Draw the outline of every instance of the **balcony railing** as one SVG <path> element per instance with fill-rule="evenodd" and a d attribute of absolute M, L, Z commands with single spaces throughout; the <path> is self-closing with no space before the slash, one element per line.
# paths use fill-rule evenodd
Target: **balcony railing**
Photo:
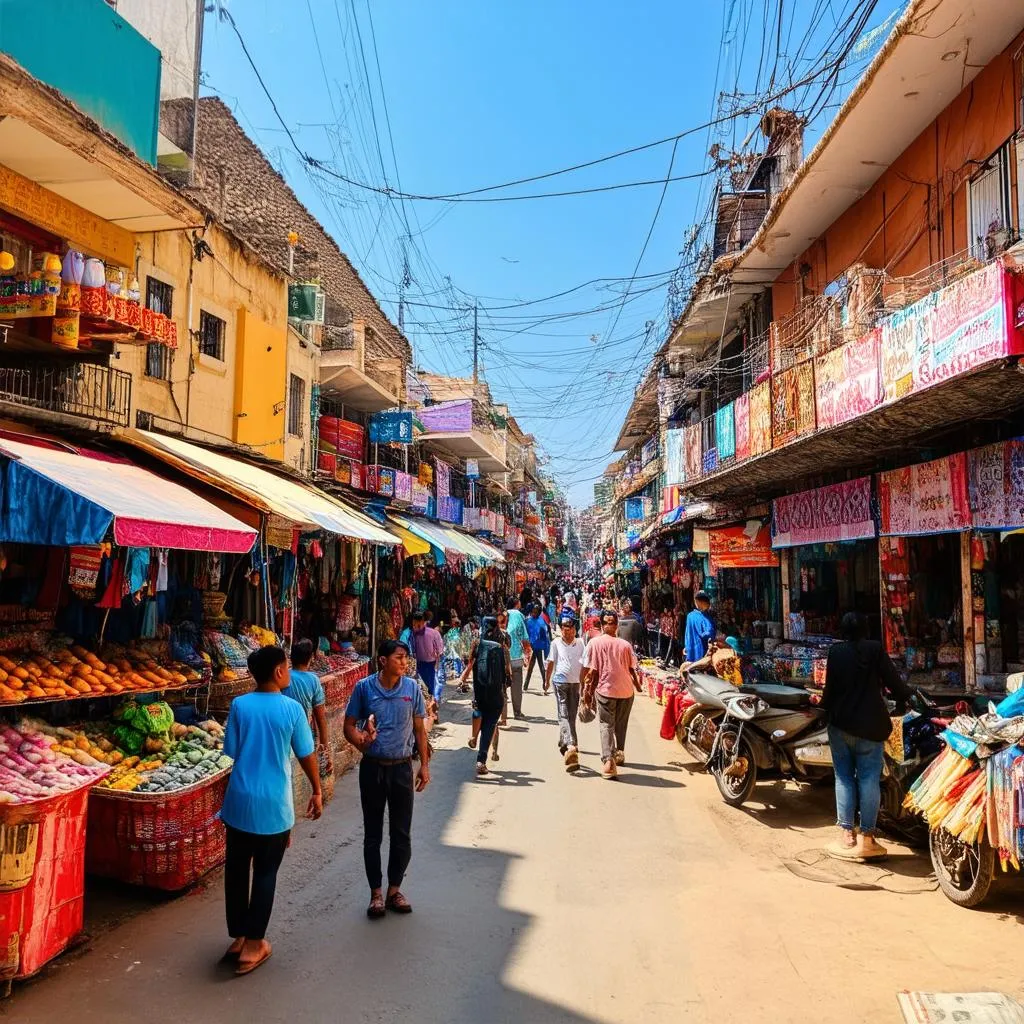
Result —
<path fill-rule="evenodd" d="M 74 416 L 116 426 L 128 427 L 131 398 L 131 377 L 128 373 L 97 364 L 76 363 L 62 367 L 28 366 L 24 367 L 0 366 L 0 402 L 50 413 Z"/>

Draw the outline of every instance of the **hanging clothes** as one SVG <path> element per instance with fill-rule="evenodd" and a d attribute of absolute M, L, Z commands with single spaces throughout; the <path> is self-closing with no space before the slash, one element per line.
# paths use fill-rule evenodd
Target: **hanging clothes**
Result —
<path fill-rule="evenodd" d="M 156 571 L 154 591 L 158 593 L 167 591 L 168 587 L 168 569 L 169 551 L 166 549 L 157 549 L 156 554 Z"/>

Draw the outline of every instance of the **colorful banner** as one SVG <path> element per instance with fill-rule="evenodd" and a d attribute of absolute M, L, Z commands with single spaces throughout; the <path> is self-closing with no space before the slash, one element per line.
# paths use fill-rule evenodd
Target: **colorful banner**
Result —
<path fill-rule="evenodd" d="M 420 408 L 417 412 L 417 417 L 423 425 L 427 433 L 469 433 L 472 429 L 472 400 L 461 400 L 444 402 Z"/>
<path fill-rule="evenodd" d="M 716 443 L 719 463 L 734 458 L 736 450 L 734 406 L 731 402 L 717 410 L 715 415 Z"/>
<path fill-rule="evenodd" d="M 337 455 L 358 462 L 362 462 L 365 448 L 365 429 L 360 425 L 349 421 L 339 420 L 336 448 Z"/>
<path fill-rule="evenodd" d="M 395 490 L 394 497 L 396 501 L 409 502 L 412 500 L 412 493 L 413 479 L 410 474 L 400 471 L 396 471 L 395 476 Z"/>
<path fill-rule="evenodd" d="M 973 527 L 981 529 L 1024 529 L 1024 439 L 1015 439 L 1010 441 L 989 445 L 968 452 L 969 492 Z"/>
<path fill-rule="evenodd" d="M 644 519 L 644 499 L 637 497 L 627 498 L 624 503 L 625 515 L 626 521 L 636 521 Z"/>
<path fill-rule="evenodd" d="M 771 381 L 772 413 L 772 448 L 787 444 L 797 437 L 812 431 L 815 425 L 814 366 L 813 361 L 806 360 L 773 377 Z"/>
<path fill-rule="evenodd" d="M 880 404 L 881 398 L 878 361 L 880 330 L 876 329 L 862 338 L 849 342 L 815 359 L 814 373 L 817 425 L 820 430 L 834 427 L 866 413 Z"/>
<path fill-rule="evenodd" d="M 381 412 L 373 415 L 370 422 L 369 433 L 369 439 L 371 443 L 385 444 L 389 443 L 412 444 L 412 414 L 409 410 L 405 412 Z"/>
<path fill-rule="evenodd" d="M 967 478 L 967 453 L 959 453 L 937 460 L 878 474 L 878 491 L 881 516 L 881 535 L 904 536 L 962 531 L 971 528 L 971 515 Z"/>
<path fill-rule="evenodd" d="M 646 466 L 658 456 L 658 441 L 657 437 L 653 437 L 644 443 L 641 449 L 641 465 Z"/>
<path fill-rule="evenodd" d="M 677 486 L 669 486 L 662 489 L 662 504 L 661 509 L 662 513 L 669 513 L 674 511 L 681 503 L 681 489 Z"/>
<path fill-rule="evenodd" d="M 772 445 L 772 397 L 771 382 L 766 380 L 752 388 L 749 393 L 749 447 L 751 458 L 771 450 Z"/>
<path fill-rule="evenodd" d="M 871 511 L 871 478 L 867 476 L 842 483 L 804 491 L 778 499 L 773 502 L 772 530 L 772 545 L 775 549 L 799 545 L 847 541 L 875 537 L 876 527 Z"/>
<path fill-rule="evenodd" d="M 484 528 L 482 510 L 478 508 L 464 506 L 463 511 L 463 524 L 467 529 L 476 530 L 480 530 Z"/>
<path fill-rule="evenodd" d="M 435 464 L 436 494 L 439 500 L 450 495 L 450 473 L 451 467 L 441 459 L 435 457 Z"/>
<path fill-rule="evenodd" d="M 685 480 L 696 481 L 702 475 L 701 434 L 700 424 L 695 424 L 685 428 L 684 446 L 685 466 Z"/>
<path fill-rule="evenodd" d="M 735 400 L 734 405 L 735 440 L 735 454 L 737 461 L 743 461 L 750 457 L 750 393 L 744 393 Z"/>
<path fill-rule="evenodd" d="M 924 347 L 922 339 L 926 322 L 920 302 L 895 312 L 884 321 L 880 329 L 880 340 L 879 345 L 883 399 L 885 403 L 893 402 L 911 393 L 913 389 L 913 372 L 916 354 Z M 931 302 L 929 297 L 922 302 Z"/>
<path fill-rule="evenodd" d="M 668 429 L 665 434 L 665 468 L 666 482 L 669 487 L 684 483 L 686 477 L 685 454 L 685 428 Z"/>
<path fill-rule="evenodd" d="M 413 482 L 411 494 L 411 507 L 418 510 L 423 511 L 427 511 L 432 496 L 428 488 L 417 480 Z"/>
<path fill-rule="evenodd" d="M 438 519 L 447 522 L 457 525 L 462 525 L 463 519 L 464 508 L 462 499 L 449 496 L 445 496 L 438 499 L 437 508 Z"/>
<path fill-rule="evenodd" d="M 713 574 L 722 569 L 779 567 L 779 556 L 772 548 L 770 527 L 756 519 L 744 525 L 719 528 L 709 530 L 710 567 Z"/>
<path fill-rule="evenodd" d="M 476 459 L 466 459 L 466 479 L 475 480 L 480 478 L 479 461 Z"/>

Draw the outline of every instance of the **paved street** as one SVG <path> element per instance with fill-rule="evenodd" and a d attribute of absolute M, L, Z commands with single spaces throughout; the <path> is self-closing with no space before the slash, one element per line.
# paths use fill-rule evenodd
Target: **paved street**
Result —
<path fill-rule="evenodd" d="M 271 934 L 275 957 L 251 978 L 239 979 L 213 965 L 225 946 L 219 884 L 138 914 L 61 960 L 3 1005 L 0 1017 L 24 1024 L 74 1018 L 79 1021 L 302 1022 L 322 1021 L 671 1022 L 900 1021 L 894 994 L 901 988 L 956 990 L 1000 989 L 1020 998 L 1024 990 L 1015 962 L 999 953 L 1015 943 L 1019 901 L 985 913 L 959 911 L 932 890 L 924 860 L 901 853 L 885 867 L 845 868 L 847 881 L 819 852 L 828 835 L 830 789 L 797 792 L 767 783 L 746 812 L 721 805 L 711 779 L 689 773 L 680 747 L 657 738 L 658 709 L 644 698 L 636 707 L 628 754 L 634 765 L 612 784 L 596 775 L 596 726 L 583 726 L 586 775 L 567 777 L 555 750 L 554 700 L 530 693 L 525 707 L 534 720 L 504 733 L 499 771 L 485 780 L 473 778 L 464 702 L 446 704 L 449 722 L 436 736 L 435 781 L 416 807 L 414 862 L 406 890 L 417 908 L 412 918 L 366 921 L 355 778 L 348 775 L 320 824 L 301 823 L 283 869 Z"/>

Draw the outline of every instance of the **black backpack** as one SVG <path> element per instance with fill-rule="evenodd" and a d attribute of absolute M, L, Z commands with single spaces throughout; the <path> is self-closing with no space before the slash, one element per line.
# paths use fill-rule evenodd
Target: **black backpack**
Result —
<path fill-rule="evenodd" d="M 495 641 L 480 640 L 473 667 L 474 675 L 474 698 L 478 709 L 482 712 L 496 712 L 502 708 L 504 701 L 504 689 L 506 678 L 505 652 L 503 646 Z"/>

